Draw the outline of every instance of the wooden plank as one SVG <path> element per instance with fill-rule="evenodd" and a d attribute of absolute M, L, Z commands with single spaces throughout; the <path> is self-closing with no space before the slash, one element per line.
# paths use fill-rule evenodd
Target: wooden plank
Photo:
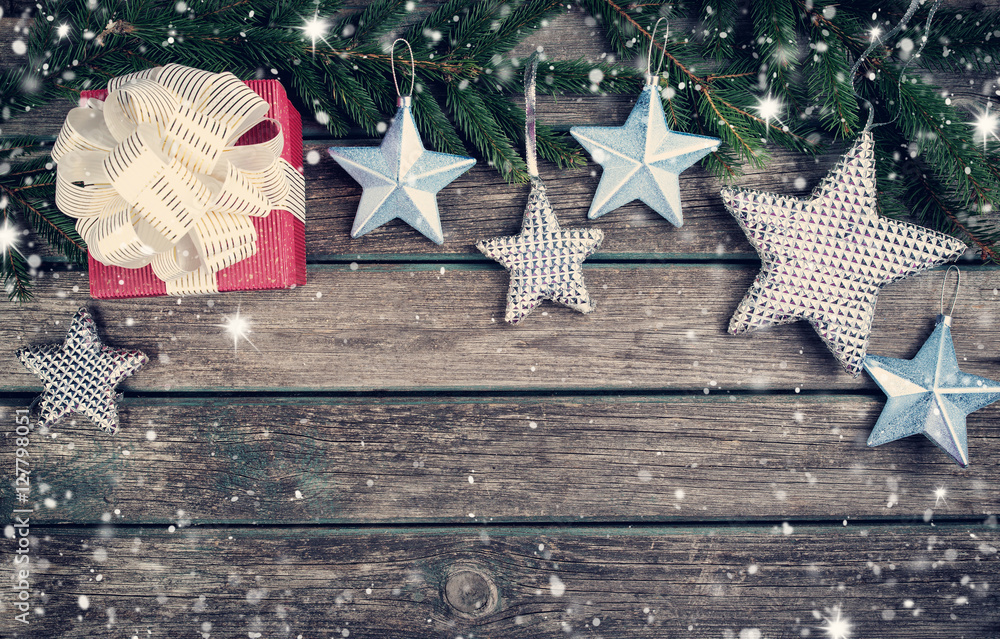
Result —
<path fill-rule="evenodd" d="M 125 384 L 130 390 L 202 390 L 223 388 L 249 390 L 562 390 L 688 391 L 875 389 L 865 375 L 855 378 L 844 372 L 806 322 L 777 327 L 748 336 L 727 335 L 729 318 L 757 272 L 756 266 L 658 265 L 586 268 L 587 284 L 599 307 L 587 316 L 547 302 L 516 328 L 503 322 L 508 275 L 498 268 L 430 264 L 402 267 L 379 265 L 311 267 L 308 285 L 294 289 L 186 299 L 155 299 L 88 302 L 85 276 L 75 272 L 55 273 L 39 282 L 37 300 L 19 307 L 0 326 L 0 342 L 15 346 L 62 341 L 71 316 L 84 303 L 97 313 L 107 344 L 144 350 L 152 361 Z M 942 283 L 941 269 L 889 285 L 881 295 L 870 344 L 872 354 L 911 358 L 932 330 Z M 964 371 L 995 378 L 1000 329 L 995 319 L 1000 303 L 1000 268 L 966 269 L 952 331 Z M 38 388 L 37 380 L 12 357 L 0 358 L 0 389 L 30 393 Z M 252 321 L 253 348 L 244 341 L 234 353 L 232 338 L 219 326 L 238 311 Z"/>
<path fill-rule="evenodd" d="M 98 432 L 84 418 L 33 434 L 30 450 L 35 518 L 40 523 L 145 524 L 167 525 L 181 519 L 197 524 L 228 523 L 283 524 L 298 523 L 633 522 L 903 519 L 916 521 L 979 517 L 1000 512 L 1000 431 L 1000 404 L 971 415 L 968 424 L 972 466 L 962 470 L 922 436 L 868 450 L 864 444 L 885 401 L 855 396 L 732 396 L 725 398 L 633 397 L 361 399 L 292 399 L 244 398 L 136 399 L 124 403 L 123 429 L 113 438 Z M 12 434 L 1 440 L 0 456 L 14 458 L 15 440 Z M 4 402 L 0 423 L 13 424 L 16 403 Z M 9 490 L 2 495 L 4 512 L 20 507 Z"/>
<path fill-rule="evenodd" d="M 12 637 L 193 637 L 330 637 L 415 639 L 469 637 L 541 638 L 557 636 L 679 638 L 824 637 L 825 618 L 847 620 L 851 637 L 946 639 L 995 636 L 1000 627 L 999 533 L 992 525 L 896 527 L 874 526 L 719 528 L 503 528 L 330 530 L 310 528 L 153 530 L 122 527 L 34 530 L 30 600 L 45 610 L 25 627 L 4 619 Z"/>

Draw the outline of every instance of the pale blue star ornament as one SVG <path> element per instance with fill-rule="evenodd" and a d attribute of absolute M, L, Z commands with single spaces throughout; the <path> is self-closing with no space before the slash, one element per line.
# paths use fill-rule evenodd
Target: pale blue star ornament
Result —
<path fill-rule="evenodd" d="M 364 188 L 351 233 L 352 237 L 357 238 L 396 218 L 402 219 L 436 244 L 442 244 L 444 239 L 436 196 L 438 192 L 476 164 L 474 158 L 430 151 L 424 148 L 411 112 L 411 97 L 399 97 L 397 112 L 380 146 L 376 147 L 334 147 L 329 149 L 330 155 Z"/>
<path fill-rule="evenodd" d="M 939 315 L 933 332 L 913 359 L 907 360 L 869 355 L 864 358 L 864 369 L 888 396 L 888 400 L 867 442 L 870 447 L 877 446 L 916 434 L 923 434 L 963 467 L 969 465 L 966 419 L 967 415 L 1000 400 L 1000 383 L 959 370 L 950 329 L 951 316 Z"/>
<path fill-rule="evenodd" d="M 674 132 L 668 126 L 658 91 L 659 76 L 651 75 L 624 125 L 616 127 L 594 126 L 572 126 L 570 133 L 590 154 L 594 161 L 603 166 L 603 173 L 588 213 L 589 219 L 594 219 L 635 200 L 640 200 L 678 228 L 683 222 L 679 181 L 679 174 L 708 154 L 718 149 L 721 140 L 712 137 Z"/>

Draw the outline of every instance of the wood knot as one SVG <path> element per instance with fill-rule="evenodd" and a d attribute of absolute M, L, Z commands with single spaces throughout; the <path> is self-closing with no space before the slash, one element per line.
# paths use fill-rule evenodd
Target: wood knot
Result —
<path fill-rule="evenodd" d="M 480 617 L 491 612 L 496 608 L 498 600 L 498 590 L 492 578 L 477 566 L 464 564 L 453 566 L 449 572 L 444 589 L 444 599 L 459 616 L 470 618 Z"/>

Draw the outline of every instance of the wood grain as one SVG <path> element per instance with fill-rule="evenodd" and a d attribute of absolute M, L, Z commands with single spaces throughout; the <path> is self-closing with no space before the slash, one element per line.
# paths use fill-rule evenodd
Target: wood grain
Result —
<path fill-rule="evenodd" d="M 721 638 L 825 636 L 823 617 L 849 619 L 852 637 L 946 639 L 996 636 L 1000 626 L 997 549 L 1000 537 L 992 524 L 972 526 L 854 526 L 826 528 L 781 525 L 757 527 L 669 528 L 658 527 L 546 528 L 525 527 L 320 530 L 314 528 L 212 529 L 189 527 L 165 530 L 108 526 L 97 529 L 55 529 L 33 538 L 34 593 L 45 593 L 44 613 L 27 628 L 14 628 L 6 610 L 4 621 L 13 637 L 203 637 L 330 637 L 415 639 L 469 637 L 512 638 L 572 637 Z M 473 615 L 459 613 L 444 600 L 450 576 L 471 566 L 497 586 L 496 604 Z"/>
<path fill-rule="evenodd" d="M 515 328 L 502 321 L 508 277 L 501 269 L 429 263 L 423 266 L 360 265 L 311 267 L 308 285 L 292 290 L 237 293 L 214 297 L 88 302 L 86 278 L 78 273 L 55 273 L 38 283 L 37 300 L 21 306 L 0 325 L 0 341 L 12 350 L 23 345 L 61 341 L 75 309 L 86 303 L 97 315 L 107 344 L 144 350 L 152 361 L 125 383 L 132 390 L 203 390 L 207 389 L 356 391 L 361 390 L 687 390 L 691 391 L 875 389 L 865 375 L 855 378 L 844 372 L 807 323 L 776 327 L 747 336 L 731 336 L 726 332 L 730 316 L 756 274 L 757 267 L 660 264 L 585 268 L 588 286 L 599 307 L 587 316 L 547 302 Z M 942 269 L 887 286 L 881 295 L 870 343 L 870 352 L 891 357 L 912 357 L 932 330 L 942 283 Z M 1000 327 L 995 320 L 1000 309 L 1000 269 L 966 269 L 952 330 L 963 371 L 995 378 Z M 12 357 L 0 358 L 0 378 L 10 391 L 34 391 L 38 381 Z M 252 346 L 243 341 L 235 353 L 232 339 L 221 326 L 237 311 L 252 320 Z"/>
<path fill-rule="evenodd" d="M 864 445 L 885 400 L 855 396 L 733 396 L 702 398 L 637 397 L 349 399 L 295 398 L 137 398 L 124 403 L 122 431 L 113 438 L 100 433 L 85 419 L 68 420 L 34 436 L 31 451 L 35 520 L 42 523 L 100 523 L 109 516 L 116 525 L 191 523 L 317 524 L 567 522 L 636 522 L 882 519 L 921 520 L 980 517 L 1000 512 L 1000 431 L 1000 404 L 973 414 L 967 423 L 972 466 L 962 469 L 921 436 L 870 449 Z M 0 456 L 13 458 L 13 436 L 3 439 Z M 0 421 L 12 424 L 14 404 L 7 404 Z M 7 511 L 17 507 L 9 490 L 1 502 Z"/>

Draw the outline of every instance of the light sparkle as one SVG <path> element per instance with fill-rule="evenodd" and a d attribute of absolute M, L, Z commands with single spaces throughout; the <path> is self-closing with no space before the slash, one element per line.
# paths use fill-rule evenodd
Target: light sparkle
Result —
<path fill-rule="evenodd" d="M 784 109 L 784 105 L 779 99 L 775 98 L 769 94 L 764 98 L 759 100 L 756 109 L 760 118 L 764 119 L 766 128 L 769 132 L 770 122 L 772 119 L 781 124 L 782 123 L 778 116 Z"/>
<path fill-rule="evenodd" d="M 998 126 L 1000 126 L 1000 117 L 995 113 L 990 113 L 990 103 L 987 103 L 986 109 L 978 115 L 977 119 L 972 124 L 978 135 L 982 136 L 984 151 L 989 137 L 999 140 L 998 133 Z"/>
<path fill-rule="evenodd" d="M 239 340 L 243 339 L 259 352 L 259 350 L 247 336 L 251 333 L 250 322 L 250 318 L 241 316 L 239 306 L 235 315 L 225 316 L 226 323 L 213 325 L 225 329 L 233 339 L 234 353 L 237 352 Z"/>
<path fill-rule="evenodd" d="M 304 26 L 300 28 L 305 36 L 310 38 L 313 47 L 315 50 L 316 41 L 320 40 L 326 43 L 325 37 L 328 32 L 329 27 L 329 23 L 324 19 L 319 18 L 317 13 L 312 18 L 304 21 Z"/>
<path fill-rule="evenodd" d="M 57 34 L 60 40 L 67 37 L 71 28 L 70 25 L 64 23 L 57 26 Z"/>
<path fill-rule="evenodd" d="M 841 616 L 841 610 L 839 606 L 836 606 L 832 609 L 827 609 L 828 616 L 823 617 L 823 625 L 821 628 L 826 634 L 829 639 L 850 639 L 851 635 L 852 626 L 849 619 Z"/>
<path fill-rule="evenodd" d="M 6 255 L 9 250 L 17 250 L 16 247 L 19 240 L 20 232 L 16 226 L 11 225 L 8 221 L 4 221 L 3 225 L 0 229 L 0 255 Z"/>
<path fill-rule="evenodd" d="M 943 500 L 947 504 L 946 498 L 947 490 L 944 486 L 940 486 L 935 488 L 934 492 L 935 500 L 935 508 Z"/>

